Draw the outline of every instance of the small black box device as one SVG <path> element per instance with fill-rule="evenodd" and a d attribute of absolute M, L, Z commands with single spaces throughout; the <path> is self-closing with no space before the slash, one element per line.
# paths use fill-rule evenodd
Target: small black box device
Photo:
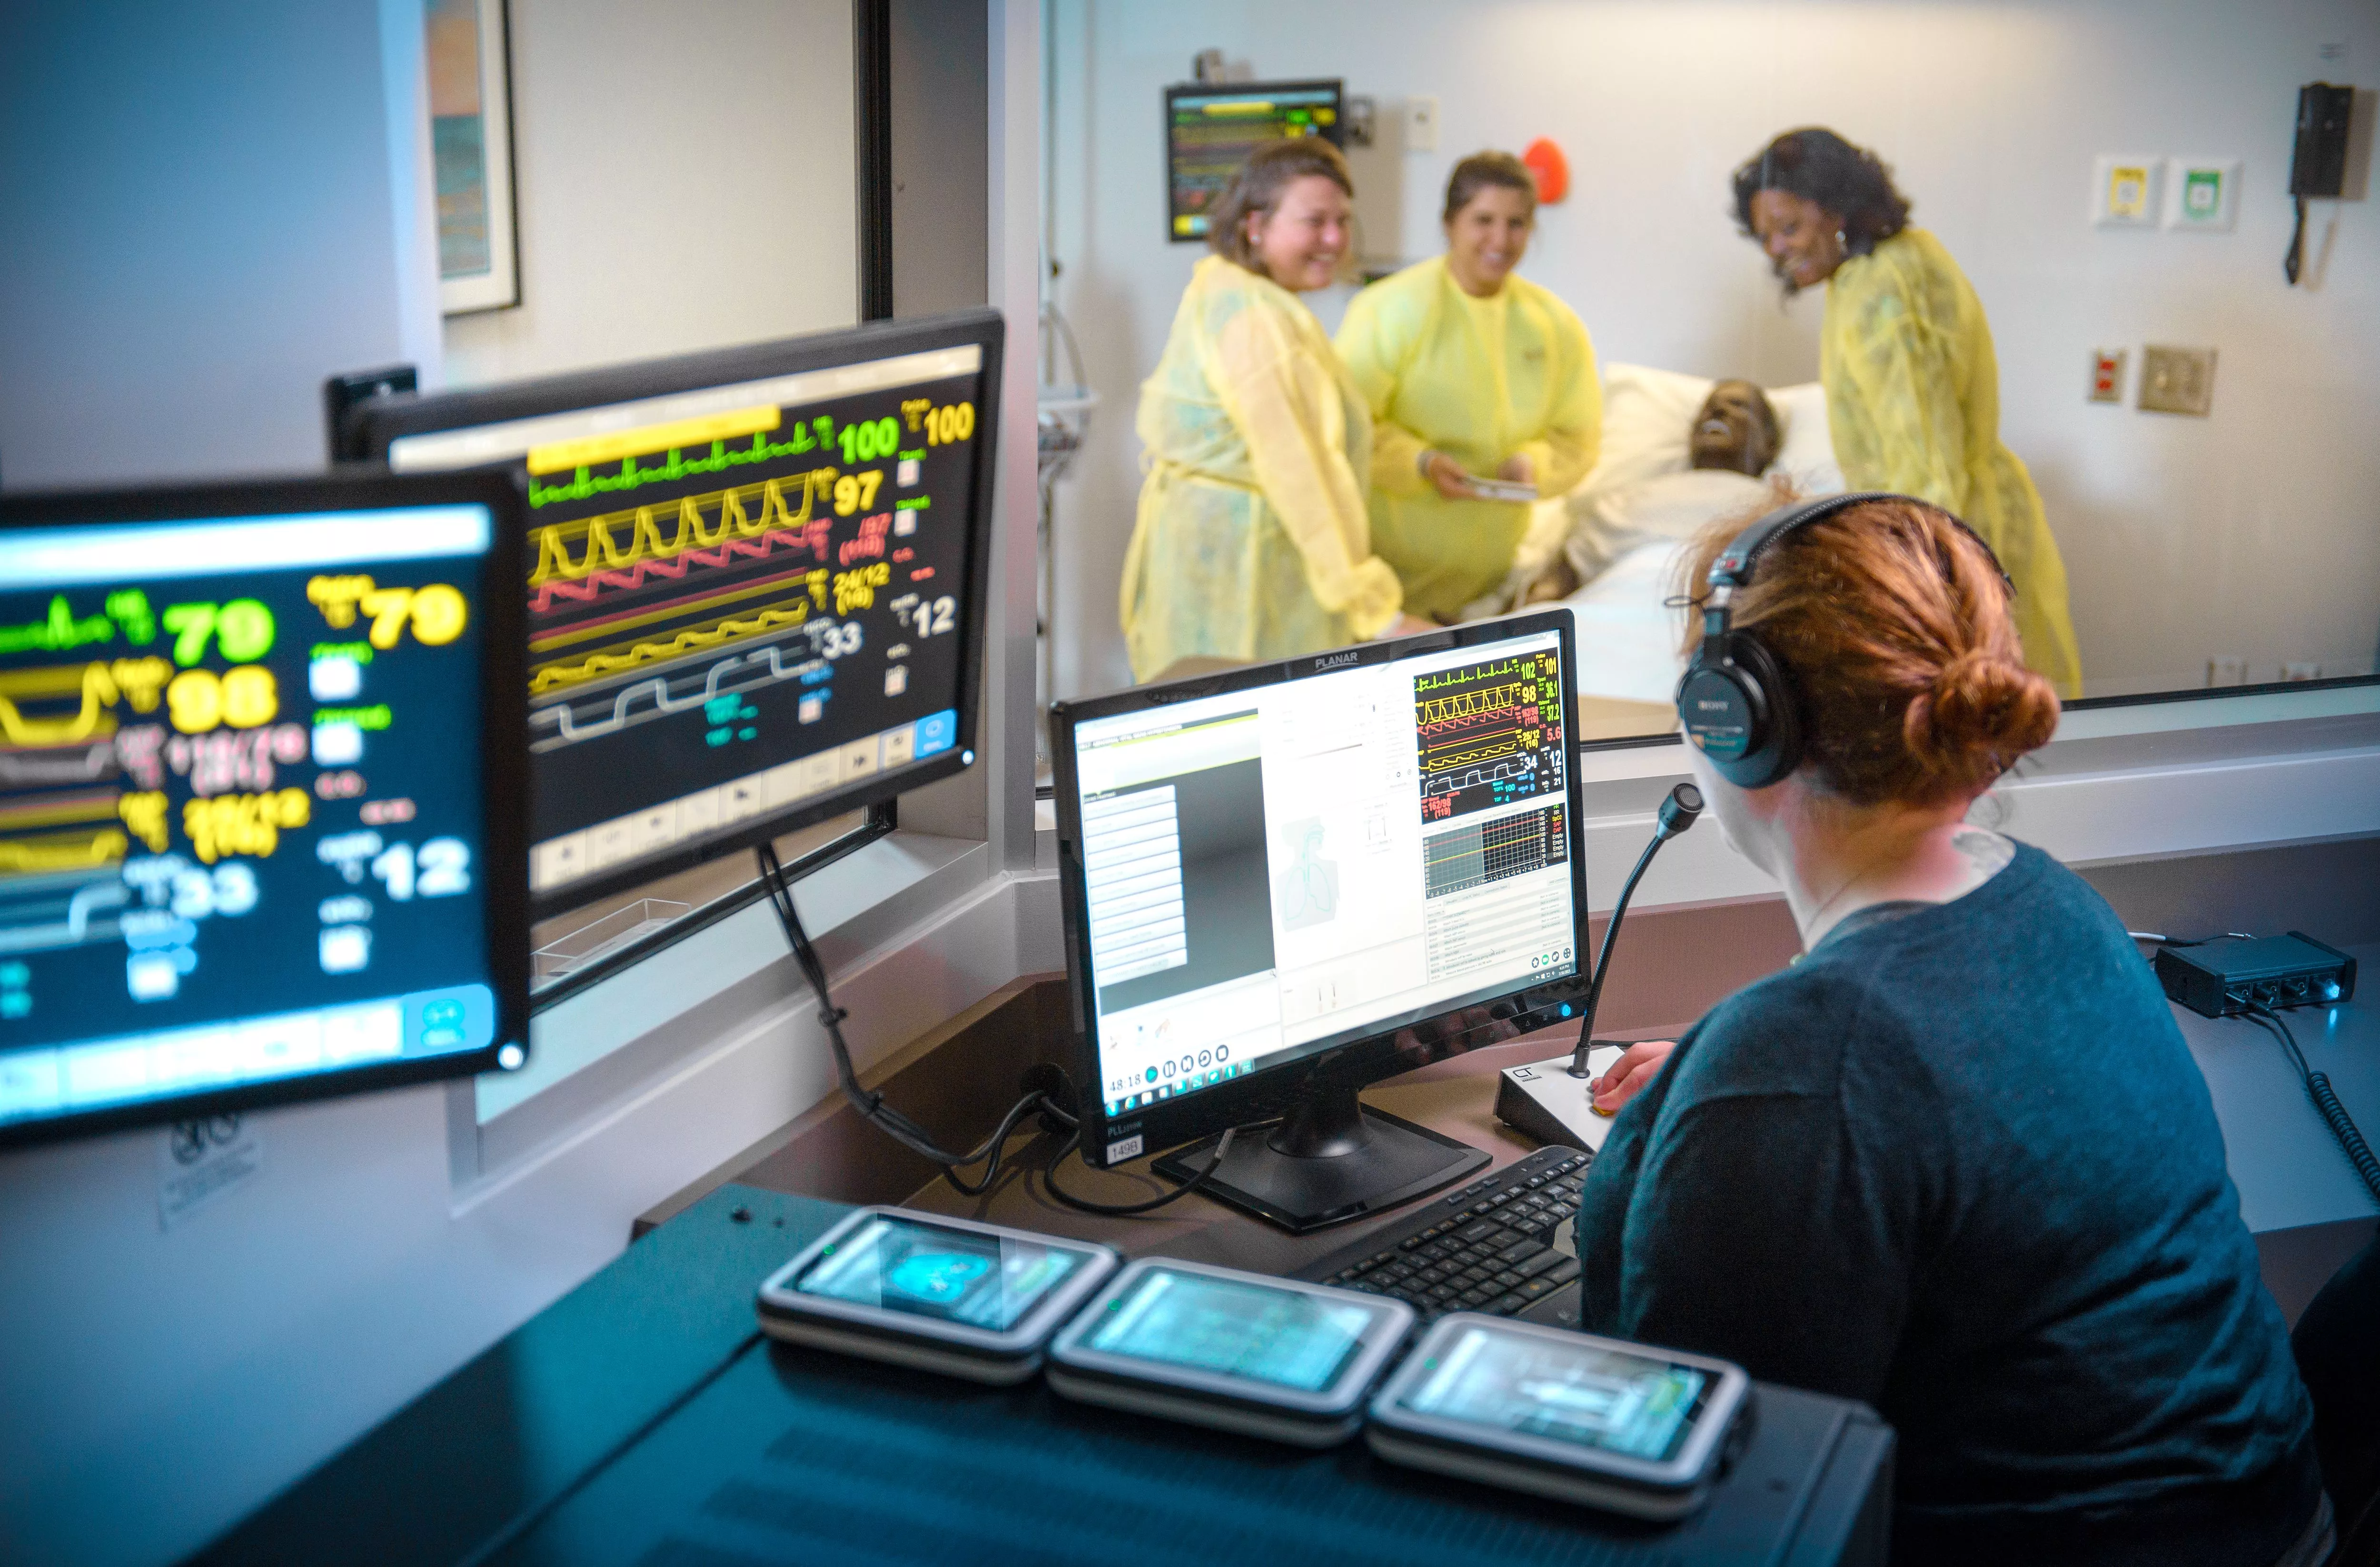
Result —
<path fill-rule="evenodd" d="M 2343 194 L 2354 92 L 2353 87 L 2316 82 L 2302 87 L 2299 98 L 2289 189 L 2292 196 L 2335 200 Z"/>
<path fill-rule="evenodd" d="M 2273 1009 L 2333 1004 L 2352 1000 L 2356 968 L 2355 958 L 2294 930 L 2286 936 L 2211 944 L 2184 950 L 2162 946 L 2154 956 L 2155 969 L 2168 997 L 2204 1015 L 2216 1017 L 2243 1014 L 2252 1004 Z"/>

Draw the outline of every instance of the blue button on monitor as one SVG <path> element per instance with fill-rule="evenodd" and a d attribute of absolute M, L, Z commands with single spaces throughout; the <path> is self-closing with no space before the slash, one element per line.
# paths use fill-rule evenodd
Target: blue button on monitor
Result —
<path fill-rule="evenodd" d="M 955 743 L 956 728 L 956 715 L 954 710 L 945 710 L 919 720 L 916 726 L 915 757 L 921 759 L 950 748 Z"/>

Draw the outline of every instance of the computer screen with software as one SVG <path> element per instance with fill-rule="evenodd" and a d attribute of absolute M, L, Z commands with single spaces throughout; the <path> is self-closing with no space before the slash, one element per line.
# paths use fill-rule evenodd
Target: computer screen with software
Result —
<path fill-rule="evenodd" d="M 1202 687 L 1155 688 L 1058 709 L 1060 832 L 1077 1003 L 1096 1085 L 1090 1158 L 1103 1163 L 1227 1124 L 1302 1064 L 1436 1021 L 1441 1040 L 1567 1002 L 1577 974 L 1585 903 L 1572 794 L 1569 617 L 1540 615 L 1270 666 Z M 1397 1068 L 1391 1050 L 1365 1058 L 1379 1072 Z"/>
<path fill-rule="evenodd" d="M 526 1040 L 527 920 L 519 799 L 516 499 L 502 483 L 445 477 L 8 497 L 0 501 L 0 1144 L 515 1065 Z"/>
<path fill-rule="evenodd" d="M 934 781 L 972 761 L 998 406 L 1002 317 L 980 310 L 462 393 L 374 399 L 351 413 L 355 444 L 400 473 L 484 467 L 509 474 L 526 496 L 534 898 L 541 911 L 565 907 Z"/>

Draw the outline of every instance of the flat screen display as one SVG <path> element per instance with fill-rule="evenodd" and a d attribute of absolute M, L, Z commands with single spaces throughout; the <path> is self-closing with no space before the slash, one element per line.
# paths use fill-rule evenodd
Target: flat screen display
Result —
<path fill-rule="evenodd" d="M 511 592 L 489 505 L 447 504 L 43 527 L 36 499 L 13 509 L 37 525 L 0 528 L 0 1136 L 145 1109 L 169 1119 L 176 1105 L 232 1091 L 335 1079 L 451 1058 L 456 1071 L 485 1064 L 510 1011 L 487 897 L 492 825 L 516 856 L 519 838 L 487 820 L 486 671 L 490 594 Z"/>
<path fill-rule="evenodd" d="M 529 726 L 533 812 L 530 886 L 541 908 L 580 901 L 953 771 L 969 743 L 980 640 L 977 591 L 997 397 L 997 319 L 966 327 L 921 335 L 942 346 L 907 348 L 880 330 L 645 368 L 398 405 L 372 436 L 396 472 L 496 467 L 525 492 Z M 802 368 L 756 372 L 769 361 Z"/>
<path fill-rule="evenodd" d="M 848 1235 L 827 1247 L 793 1284 L 795 1292 L 1002 1333 L 1014 1328 L 1051 1292 L 1082 1269 L 1094 1254 L 1014 1238 L 882 1216 L 873 1216 Z"/>
<path fill-rule="evenodd" d="M 1458 1336 L 1402 1402 L 1412 1412 L 1653 1462 L 1674 1458 L 1691 1432 L 1713 1377 L 1706 1369 L 1651 1357 L 1474 1327 Z"/>
<path fill-rule="evenodd" d="M 1147 1270 L 1130 1291 L 1111 1302 L 1105 1317 L 1080 1342 L 1090 1350 L 1314 1392 L 1328 1390 L 1362 1348 L 1376 1314 L 1357 1305 L 1330 1301 L 1302 1291 L 1159 1268 Z"/>
<path fill-rule="evenodd" d="M 1318 136 L 1336 145 L 1344 146 L 1341 81 L 1330 80 L 1169 87 L 1165 95 L 1169 239 L 1179 242 L 1202 241 L 1208 236 L 1212 212 L 1229 180 L 1257 147 L 1275 140 Z"/>
<path fill-rule="evenodd" d="M 1572 856 L 1560 633 L 1550 627 L 1075 722 L 1072 727 L 1092 1032 L 1108 1117 L 1232 1083 L 1246 1075 L 1576 974 L 1580 886 Z"/>

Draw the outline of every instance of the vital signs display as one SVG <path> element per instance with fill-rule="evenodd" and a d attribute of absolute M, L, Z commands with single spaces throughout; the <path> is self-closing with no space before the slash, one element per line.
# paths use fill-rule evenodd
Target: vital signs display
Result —
<path fill-rule="evenodd" d="M 488 880 L 510 869 L 492 846 L 489 721 L 518 713 L 517 698 L 488 683 L 491 638 L 507 650 L 519 616 L 509 602 L 491 615 L 491 594 L 508 596 L 512 498 L 497 486 L 427 485 L 483 499 L 353 505 L 391 487 L 326 481 L 256 491 L 184 492 L 193 515 L 153 521 L 154 499 L 135 494 L 9 502 L 0 528 L 0 1133 L 451 1058 L 456 1070 L 480 1068 L 518 1034 L 512 959 L 501 959 Z M 518 862 L 519 832 L 499 821 L 492 836 Z"/>
<path fill-rule="evenodd" d="M 571 902 L 892 794 L 967 760 L 980 643 L 978 582 L 997 400 L 998 317 L 978 311 L 948 322 L 877 328 L 478 394 L 395 402 L 372 417 L 373 444 L 397 472 L 492 466 L 510 474 L 524 496 L 529 755 L 534 781 L 531 885 L 541 905 Z"/>

